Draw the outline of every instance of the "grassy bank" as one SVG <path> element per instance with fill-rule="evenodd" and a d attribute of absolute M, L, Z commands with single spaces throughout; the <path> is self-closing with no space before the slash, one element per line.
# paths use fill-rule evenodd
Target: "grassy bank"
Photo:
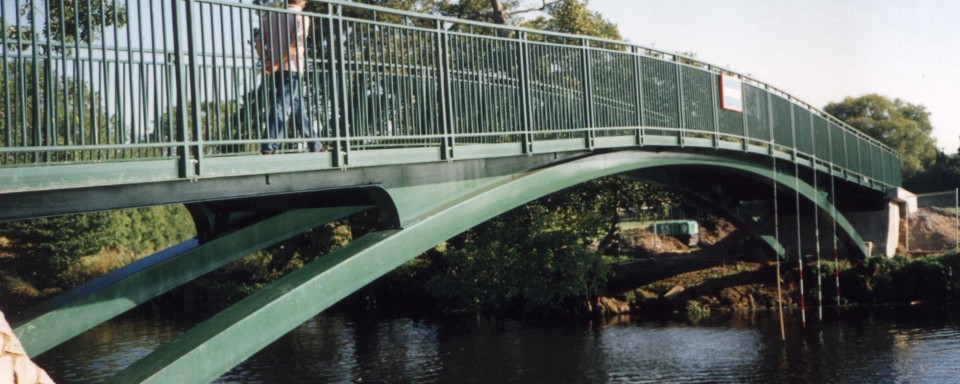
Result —
<path fill-rule="evenodd" d="M 683 273 L 622 292 L 619 296 L 630 303 L 632 312 L 640 314 L 676 313 L 694 319 L 713 312 L 764 310 L 775 309 L 778 301 L 775 267 L 745 262 L 735 262 Z M 871 258 L 861 263 L 839 262 L 839 272 L 841 305 L 906 304 L 926 303 L 951 305 L 960 303 L 960 253 L 951 253 L 939 255 L 916 257 Z M 816 306 L 821 296 L 825 306 L 836 306 L 837 289 L 833 262 L 823 261 L 818 271 L 814 262 L 805 265 L 804 287 L 805 303 L 808 307 Z M 787 307 L 799 307 L 800 299 L 799 270 L 795 263 L 783 263 L 780 277 L 782 303 Z"/>

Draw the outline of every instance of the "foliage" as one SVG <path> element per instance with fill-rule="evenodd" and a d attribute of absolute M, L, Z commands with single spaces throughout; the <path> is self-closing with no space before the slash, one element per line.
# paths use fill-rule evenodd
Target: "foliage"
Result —
<path fill-rule="evenodd" d="M 494 311 L 520 310 L 524 312 L 551 312 L 561 310 L 596 295 L 606 279 L 608 271 L 598 252 L 589 249 L 589 244 L 602 234 L 601 217 L 586 204 L 565 204 L 578 199 L 575 192 L 545 198 L 509 212 L 468 232 L 450 243 L 441 268 L 442 272 L 434 276 L 426 288 L 438 301 L 441 306 L 449 310 Z"/>
<path fill-rule="evenodd" d="M 899 99 L 892 100 L 878 94 L 870 94 L 856 98 L 848 97 L 841 102 L 828 104 L 823 110 L 897 151 L 901 157 L 902 173 L 906 179 L 922 171 L 936 160 L 937 151 L 934 139 L 931 135 L 933 128 L 929 120 L 929 113 L 924 106 L 911 104 Z"/>
<path fill-rule="evenodd" d="M 695 324 L 706 318 L 710 316 L 711 310 L 709 306 L 700 302 L 699 300 L 689 300 L 685 308 L 684 313 L 687 320 L 692 323 Z"/>
<path fill-rule="evenodd" d="M 650 185 L 618 178 L 607 178 L 589 182 L 518 208 L 466 232 L 403 267 L 386 280 L 409 282 L 427 278 L 426 290 L 446 310 L 552 312 L 584 302 L 597 294 L 609 272 L 601 254 L 616 244 L 619 216 L 626 209 L 661 206 L 675 198 L 660 189 Z M 516 16 L 523 11 L 520 2 L 500 2 L 496 0 L 424 1 L 372 1 L 379 5 L 475 20 L 518 24 L 552 31 L 620 39 L 616 26 L 588 9 L 579 0 L 542 1 L 542 15 L 528 22 L 522 22 Z M 502 5 L 508 18 L 497 20 L 496 8 Z M 391 290 L 399 289 L 393 284 Z"/>
<path fill-rule="evenodd" d="M 12 258 L 6 260 L 9 267 L 34 283 L 47 287 L 67 287 L 84 282 L 70 276 L 89 276 L 83 271 L 75 271 L 82 257 L 98 254 L 107 248 L 115 252 L 130 252 L 142 256 L 194 236 L 194 229 L 188 214 L 182 206 L 176 205 L 53 217 L 4 223 L 0 224 L 0 237 L 7 239 L 7 243 L 0 247 L 0 252 L 8 253 Z"/>
<path fill-rule="evenodd" d="M 552 313 L 578 307 L 598 294 L 609 274 L 609 268 L 603 257 L 604 243 L 610 244 L 617 238 L 616 229 L 623 209 L 641 206 L 654 206 L 669 201 L 669 195 L 659 189 L 640 182 L 612 177 L 591 181 L 514 209 L 455 238 L 421 258 L 417 264 L 423 269 L 431 271 L 426 289 L 442 308 L 449 310 L 540 313 Z"/>
<path fill-rule="evenodd" d="M 70 53 L 71 49 L 63 46 L 79 41 L 88 44 L 98 40 L 104 27 L 122 28 L 126 25 L 128 17 L 127 9 L 124 5 L 112 0 L 20 0 L 17 11 L 18 19 L 10 20 L 0 20 L 0 30 L 7 39 L 26 41 L 38 40 L 40 36 L 46 37 L 47 42 L 56 44 L 40 45 L 41 49 L 51 48 L 56 52 Z M 8 43 L 6 47 L 9 51 L 28 51 L 32 45 L 27 43 L 20 44 Z M 54 52 L 43 51 L 48 55 Z"/>
<path fill-rule="evenodd" d="M 16 261 L 14 267 L 21 275 L 41 284 L 53 285 L 63 283 L 62 276 L 72 264 L 78 261 L 80 257 L 92 254 L 107 246 L 116 242 L 117 238 L 113 230 L 116 226 L 116 216 L 108 213 L 94 213 L 90 214 L 45 218 L 0 224 L 0 235 L 9 241 L 0 250 L 13 255 Z"/>
<path fill-rule="evenodd" d="M 45 69 L 35 67 L 27 62 L 17 65 L 5 65 L 4 77 L 0 79 L 0 92 L 14 102 L 0 104 L 0 136 L 4 137 L 6 144 L 12 147 L 21 146 L 67 145 L 82 143 L 107 143 L 116 142 L 119 135 L 117 122 L 107 116 L 100 92 L 95 92 L 88 83 L 68 78 L 56 80 L 48 88 L 46 83 L 49 75 L 40 73 Z M 40 161 L 78 161 L 95 157 L 106 158 L 119 156 L 118 152 L 107 150 L 88 151 L 59 151 L 55 153 L 9 153 L 0 163 L 16 163 Z M 54 97 L 48 97 L 50 92 L 70 95 L 54 102 Z M 34 80 L 40 90 L 34 89 Z"/>
<path fill-rule="evenodd" d="M 616 40 L 622 40 L 617 25 L 603 18 L 599 13 L 588 10 L 586 4 L 576 0 L 560 0 L 548 5 L 545 10 L 547 15 L 538 17 L 525 23 L 525 26 L 549 31 L 590 36 Z"/>
<path fill-rule="evenodd" d="M 904 187 L 909 190 L 916 193 L 922 193 L 937 192 L 954 189 L 960 186 L 960 154 L 948 155 L 942 152 L 938 152 L 935 161 L 921 172 L 917 173 L 910 177 L 904 180 Z"/>
<path fill-rule="evenodd" d="M 8 41 L 4 49 L 8 54 L 0 65 L 0 95 L 8 101 L 0 107 L 0 134 L 6 146 L 26 146 L 61 145 L 83 143 L 110 143 L 123 142 L 128 134 L 114 116 L 107 116 L 100 92 L 95 90 L 88 82 L 64 76 L 60 78 L 50 59 L 54 54 L 49 48 L 57 52 L 63 51 L 63 44 L 79 41 L 89 44 L 97 40 L 104 27 L 124 27 L 127 21 L 127 12 L 124 6 L 113 0 L 91 0 L 31 1 L 25 0 L 18 3 L 18 13 L 0 22 L 0 27 L 5 38 L 23 41 L 20 45 Z M 43 161 L 61 161 L 82 160 L 81 156 L 103 158 L 115 157 L 119 154 L 104 150 L 71 153 L 57 152 L 58 158 L 52 159 L 48 153 L 29 153 L 11 154 L 0 160 L 0 163 Z M 40 49 L 28 55 L 24 52 L 31 50 L 34 41 Z"/>
<path fill-rule="evenodd" d="M 960 252 L 951 254 L 910 259 L 900 256 L 889 258 L 876 257 L 868 259 L 858 270 L 856 281 L 849 281 L 845 295 L 854 300 L 862 302 L 885 303 L 908 303 L 920 301 L 949 302 L 960 302 L 960 282 L 954 277 L 960 275 Z"/>
<path fill-rule="evenodd" d="M 44 14 L 47 20 L 42 29 L 44 35 L 56 40 L 67 43 L 72 43 L 78 38 L 83 42 L 88 44 L 99 39 L 99 32 L 102 27 L 114 26 L 120 28 L 126 25 L 128 16 L 126 7 L 118 1 L 108 0 L 48 0 L 44 1 L 22 0 L 21 15 L 29 15 L 32 11 Z M 37 9 L 41 4 L 46 7 L 42 9 Z"/>
<path fill-rule="evenodd" d="M 167 205 L 154 207 L 132 209 L 110 212 L 116 216 L 116 241 L 109 246 L 142 255 L 160 250 L 189 238 L 196 236 L 195 228 L 193 222 L 185 208 L 181 205 Z"/>

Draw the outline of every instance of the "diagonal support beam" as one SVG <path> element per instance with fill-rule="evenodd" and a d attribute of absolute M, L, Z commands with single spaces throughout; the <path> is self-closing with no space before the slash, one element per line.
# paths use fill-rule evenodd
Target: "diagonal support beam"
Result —
<path fill-rule="evenodd" d="M 299 209 L 275 215 L 200 245 L 196 240 L 189 240 L 112 272 L 27 310 L 16 323 L 14 331 L 30 356 L 36 356 L 93 327 L 168 291 L 255 251 L 269 246 L 325 223 L 367 210 L 371 206 L 351 206 L 338 208 L 321 208 Z"/>
<path fill-rule="evenodd" d="M 409 250 L 408 236 L 397 236 L 398 230 L 386 230 L 366 235 L 288 275 L 244 299 L 204 322 L 130 366 L 109 381 L 119 383 L 202 383 L 211 381 L 318 313 L 409 259 L 409 255 L 423 250 Z"/>
<path fill-rule="evenodd" d="M 562 165 L 535 170 L 483 184 L 463 184 L 439 193 L 433 184 L 428 192 L 418 186 L 390 190 L 398 207 L 413 206 L 400 216 L 406 224 L 402 230 L 386 230 L 368 234 L 282 278 L 207 320 L 146 356 L 112 378 L 113 383 L 199 383 L 212 381 L 269 344 L 338 301 L 438 243 L 523 203 L 594 178 L 646 168 L 686 166 L 727 168 L 766 177 L 764 169 L 745 162 L 721 161 L 714 157 L 674 156 L 668 154 L 610 153 L 573 160 Z M 447 201 L 443 196 L 456 196 Z"/>

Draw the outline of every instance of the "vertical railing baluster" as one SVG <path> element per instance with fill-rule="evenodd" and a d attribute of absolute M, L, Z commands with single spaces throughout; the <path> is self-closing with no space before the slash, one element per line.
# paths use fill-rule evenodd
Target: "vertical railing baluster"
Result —
<path fill-rule="evenodd" d="M 58 137 L 58 125 L 56 115 L 56 93 L 54 89 L 56 83 L 53 70 L 54 66 L 54 56 L 53 41 L 54 37 L 52 33 L 48 32 L 46 39 L 46 56 L 44 59 L 44 82 L 45 88 L 44 107 L 47 145 L 54 147 L 58 146 L 59 142 Z M 45 2 L 45 14 L 49 20 L 52 15 L 50 7 L 50 0 Z M 51 151 L 45 152 L 46 161 L 51 161 L 50 157 Z"/>
<path fill-rule="evenodd" d="M 847 143 L 847 138 L 846 129 L 841 126 L 837 125 L 837 126 L 842 132 L 841 136 L 843 140 L 843 155 L 844 165 L 842 168 L 842 175 L 844 180 L 848 182 L 849 164 L 849 160 L 848 162 L 849 157 L 848 153 L 849 149 Z"/>
<path fill-rule="evenodd" d="M 192 177 L 190 166 L 189 155 L 190 149 L 188 145 L 188 138 L 187 109 L 188 101 L 185 84 L 187 80 L 183 70 L 184 69 L 183 60 L 184 50 L 182 45 L 181 36 L 182 21 L 179 9 L 179 5 L 182 1 L 189 9 L 189 0 L 178 0 L 170 2 L 172 8 L 171 17 L 174 26 L 172 39 L 174 51 L 174 72 L 177 96 L 176 118 L 177 134 L 177 156 L 179 157 L 178 166 L 179 178 L 187 178 Z"/>
<path fill-rule="evenodd" d="M 196 0 L 186 0 L 185 16 L 187 39 L 187 48 L 189 55 L 189 69 L 191 108 L 190 113 L 191 123 L 189 128 L 192 135 L 192 145 L 188 146 L 190 158 L 188 161 L 193 164 L 193 174 L 191 177 L 197 177 L 202 175 L 203 137 L 202 138 L 200 115 L 200 97 L 198 85 L 200 81 L 198 72 L 200 68 L 198 63 L 197 56 L 204 53 L 197 51 L 195 44 L 195 37 L 199 36 L 196 32 L 194 27 L 193 6 Z"/>
<path fill-rule="evenodd" d="M 742 149 L 745 153 L 749 151 L 749 141 L 750 137 L 748 125 L 749 123 L 749 107 L 747 103 L 747 89 L 749 88 L 744 87 L 743 79 L 738 77 L 741 81 L 741 86 L 743 109 L 741 122 L 742 134 Z"/>
<path fill-rule="evenodd" d="M 14 37 L 16 45 L 14 51 L 16 66 L 16 82 L 14 85 L 14 90 L 18 97 L 18 101 L 14 105 L 17 111 L 16 116 L 19 125 L 18 136 L 20 145 L 24 147 L 31 146 L 29 127 L 27 121 L 29 118 L 26 114 L 28 103 L 26 97 L 27 84 L 25 79 L 27 71 L 23 49 L 23 37 L 21 32 L 23 31 L 22 18 L 14 8 L 14 16 L 16 19 L 16 33 Z M 24 153 L 24 161 L 30 158 Z"/>
<path fill-rule="evenodd" d="M 3 102 L 3 110 L 5 118 L 3 123 L 4 129 L 4 141 L 0 143 L 4 147 L 16 147 L 13 139 L 14 123 L 10 115 L 11 110 L 10 97 L 10 69 L 8 63 L 8 51 L 7 34 L 5 30 L 0 33 L 0 46 L 2 53 L 2 57 L 0 57 L 0 72 L 4 77 L 2 94 Z M 0 20 L 6 20 L 6 7 L 0 5 Z M 2 159 L 0 163 L 6 163 L 6 159 Z"/>
<path fill-rule="evenodd" d="M 792 105 L 788 105 L 789 110 L 790 114 L 789 119 L 790 123 L 792 146 L 791 144 L 792 154 L 792 160 L 797 163 L 798 157 L 798 144 L 797 129 L 795 119 L 795 109 Z M 788 99 L 787 102 L 791 102 Z M 800 176 L 796 175 L 798 177 Z"/>
<path fill-rule="evenodd" d="M 593 85 L 592 67 L 590 56 L 591 51 L 589 39 L 584 38 L 581 42 L 581 65 L 582 83 L 585 113 L 584 113 L 586 133 L 585 138 L 585 145 L 587 149 L 593 149 L 595 144 L 595 133 Z"/>
<path fill-rule="evenodd" d="M 818 155 L 817 151 L 816 134 L 816 130 L 813 113 L 808 113 L 809 129 L 810 138 L 811 142 L 811 167 L 813 170 L 813 174 L 815 178 L 817 175 L 817 163 Z"/>
<path fill-rule="evenodd" d="M 522 153 L 529 155 L 533 154 L 533 149 L 531 94 L 531 89 L 532 85 L 530 77 L 529 58 L 529 45 L 527 42 L 527 33 L 524 31 L 518 31 L 517 36 L 519 47 L 520 92 L 521 98 L 520 102 L 522 125 Z"/>
<path fill-rule="evenodd" d="M 39 22 L 37 18 L 35 4 L 31 4 L 29 13 L 30 21 L 30 29 L 32 68 L 32 104 L 31 118 L 34 137 L 33 145 L 39 149 L 46 144 L 44 139 L 43 124 L 41 120 L 41 110 L 40 101 L 44 95 L 40 94 L 40 75 L 38 70 L 40 66 L 38 56 L 38 49 L 37 39 Z M 34 163 L 41 163 L 43 151 L 38 151 L 34 153 Z"/>
<path fill-rule="evenodd" d="M 437 19 L 435 22 L 436 34 L 436 46 L 435 51 L 436 55 L 435 64 L 436 70 L 438 107 L 439 119 L 442 131 L 441 159 L 450 161 L 454 158 L 454 133 L 452 127 L 452 101 L 450 98 L 450 91 L 451 87 L 450 78 L 450 61 L 448 35 L 443 28 L 443 21 Z"/>
<path fill-rule="evenodd" d="M 686 126 L 684 104 L 684 93 L 682 77 L 682 65 L 678 56 L 673 56 L 673 60 L 676 68 L 675 74 L 677 89 L 677 115 L 678 129 L 676 132 L 678 141 L 677 142 L 680 147 L 684 147 L 685 143 L 685 134 L 684 134 Z"/>
<path fill-rule="evenodd" d="M 870 169 L 866 168 L 871 166 L 869 159 L 865 158 L 865 155 L 869 155 L 869 149 L 867 146 L 869 143 L 864 140 L 863 138 L 858 135 L 857 139 L 858 145 L 858 151 L 857 156 L 860 169 L 860 179 L 862 184 L 865 179 L 869 179 L 873 177 L 870 174 Z"/>
<path fill-rule="evenodd" d="M 714 148 L 719 150 L 720 144 L 720 123 L 719 119 L 720 109 L 720 101 L 718 96 L 719 92 L 718 88 L 719 78 L 717 74 L 712 73 L 712 71 L 708 71 L 710 74 L 709 78 L 711 86 L 711 103 L 714 129 L 713 140 Z"/>
<path fill-rule="evenodd" d="M 635 79 L 634 84 L 635 90 L 636 118 L 637 128 L 635 134 L 636 144 L 640 146 L 644 146 L 644 137 L 645 115 L 643 111 L 643 87 L 642 58 L 637 47 L 632 45 L 631 50 L 634 66 L 634 71 Z"/>
<path fill-rule="evenodd" d="M 764 92 L 766 99 L 766 107 L 767 111 L 766 118 L 766 122 L 768 129 L 768 138 L 769 154 L 772 156 L 776 156 L 776 138 L 774 128 L 773 114 L 772 105 L 772 99 L 771 94 L 766 86 L 764 88 Z"/>
<path fill-rule="evenodd" d="M 336 15 L 338 13 L 334 10 L 339 6 L 328 3 L 326 10 L 327 19 L 328 21 L 326 25 L 327 29 L 326 37 L 327 41 L 327 47 L 326 70 L 329 75 L 331 96 L 331 116 L 326 120 L 334 126 L 331 127 L 334 140 L 330 149 L 333 155 L 332 165 L 336 167 L 342 166 L 343 150 L 340 139 L 343 128 L 342 119 L 342 104 L 340 100 L 343 96 L 340 89 L 340 78 L 338 75 L 339 36 L 340 20 Z"/>
<path fill-rule="evenodd" d="M 350 149 L 349 140 L 351 136 L 351 126 L 349 120 L 349 95 L 347 81 L 347 70 L 345 61 L 347 44 L 343 22 L 342 6 L 330 4 L 330 10 L 335 11 L 331 15 L 331 31 L 330 35 L 332 47 L 332 60 L 333 66 L 332 76 L 335 80 L 335 96 L 339 95 L 336 101 L 338 106 L 337 123 L 337 140 L 334 150 L 334 165 L 345 169 L 349 164 L 349 155 Z"/>

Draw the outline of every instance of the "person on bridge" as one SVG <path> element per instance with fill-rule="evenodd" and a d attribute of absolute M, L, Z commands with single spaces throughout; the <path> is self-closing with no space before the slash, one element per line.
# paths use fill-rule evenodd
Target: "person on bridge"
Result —
<path fill-rule="evenodd" d="M 299 127 L 304 138 L 315 138 L 316 134 L 308 112 L 304 110 L 301 96 L 302 90 L 301 75 L 306 70 L 306 40 L 310 31 L 311 19 L 303 15 L 277 12 L 271 12 L 262 18 L 259 36 L 255 37 L 254 49 L 263 62 L 264 74 L 264 84 L 269 89 L 268 82 L 272 81 L 274 96 L 268 116 L 266 135 L 269 139 L 283 139 L 287 121 L 293 116 L 293 124 Z M 274 154 L 281 146 L 277 142 L 262 143 L 261 154 Z M 307 0 L 288 0 L 287 10 L 302 11 L 306 5 Z M 323 148 L 318 141 L 309 141 L 308 145 L 310 152 L 321 152 Z"/>

